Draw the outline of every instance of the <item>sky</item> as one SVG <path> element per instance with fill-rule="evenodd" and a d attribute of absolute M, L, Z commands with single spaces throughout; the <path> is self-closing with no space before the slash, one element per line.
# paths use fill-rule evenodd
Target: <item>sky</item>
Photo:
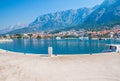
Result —
<path fill-rule="evenodd" d="M 34 21 L 36 17 L 37 17 L 44 14 L 58 12 L 56 11 L 61 11 L 71 9 L 76 9 L 84 7 L 89 7 L 89 8 L 94 6 L 97 5 L 101 4 L 104 1 L 102 0 L 0 0 L 0 29 L 3 29 L 11 25 L 20 24 L 27 24 Z"/>

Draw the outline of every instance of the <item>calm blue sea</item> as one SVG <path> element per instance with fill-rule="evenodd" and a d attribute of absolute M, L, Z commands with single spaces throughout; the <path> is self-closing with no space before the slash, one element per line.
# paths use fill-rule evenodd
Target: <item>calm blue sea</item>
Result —
<path fill-rule="evenodd" d="M 53 47 L 53 53 L 56 54 L 86 54 L 95 53 L 99 53 L 103 52 L 103 51 L 108 49 L 108 47 L 104 44 L 109 44 L 113 43 L 116 44 L 120 44 L 120 41 L 114 40 L 85 40 L 81 41 L 78 39 L 67 39 L 59 40 L 55 40 L 47 39 L 49 40 L 37 39 L 14 39 L 14 41 L 12 42 L 8 42 L 0 43 L 0 48 L 11 51 L 18 52 L 28 53 L 41 54 L 48 54 L 48 48 L 49 46 Z"/>

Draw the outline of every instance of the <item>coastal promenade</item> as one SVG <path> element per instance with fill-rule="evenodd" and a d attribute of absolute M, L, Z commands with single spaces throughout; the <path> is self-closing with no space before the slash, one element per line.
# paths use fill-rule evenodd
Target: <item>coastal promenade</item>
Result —
<path fill-rule="evenodd" d="M 8 52 L 0 51 L 0 81 L 120 81 L 120 54 L 118 53 L 97 54 L 91 55 L 74 55 L 56 56 L 51 57 L 36 55 L 27 55 L 14 53 Z"/>

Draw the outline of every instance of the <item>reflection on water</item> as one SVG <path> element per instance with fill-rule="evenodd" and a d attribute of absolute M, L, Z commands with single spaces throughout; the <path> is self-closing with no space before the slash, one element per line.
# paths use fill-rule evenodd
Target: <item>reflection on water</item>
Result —
<path fill-rule="evenodd" d="M 78 39 L 72 39 L 68 40 L 70 39 L 62 40 L 54 40 L 48 39 L 50 40 L 38 39 L 14 39 L 14 41 L 12 42 L 0 43 L 0 48 L 12 51 L 18 52 L 31 53 L 41 54 L 45 54 L 49 53 L 46 51 L 48 51 L 48 47 L 51 46 L 53 47 L 53 53 L 56 54 L 83 54 L 98 53 L 102 52 L 102 51 L 107 49 L 107 46 L 106 48 L 105 44 L 109 44 L 114 43 L 120 44 L 120 41 L 114 40 L 85 40 L 81 41 Z"/>

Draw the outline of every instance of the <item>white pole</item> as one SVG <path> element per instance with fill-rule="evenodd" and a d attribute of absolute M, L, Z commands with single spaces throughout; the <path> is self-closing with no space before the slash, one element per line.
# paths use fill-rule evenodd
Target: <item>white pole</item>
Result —
<path fill-rule="evenodd" d="M 51 57 L 53 53 L 53 48 L 52 47 L 48 47 L 48 56 Z"/>

